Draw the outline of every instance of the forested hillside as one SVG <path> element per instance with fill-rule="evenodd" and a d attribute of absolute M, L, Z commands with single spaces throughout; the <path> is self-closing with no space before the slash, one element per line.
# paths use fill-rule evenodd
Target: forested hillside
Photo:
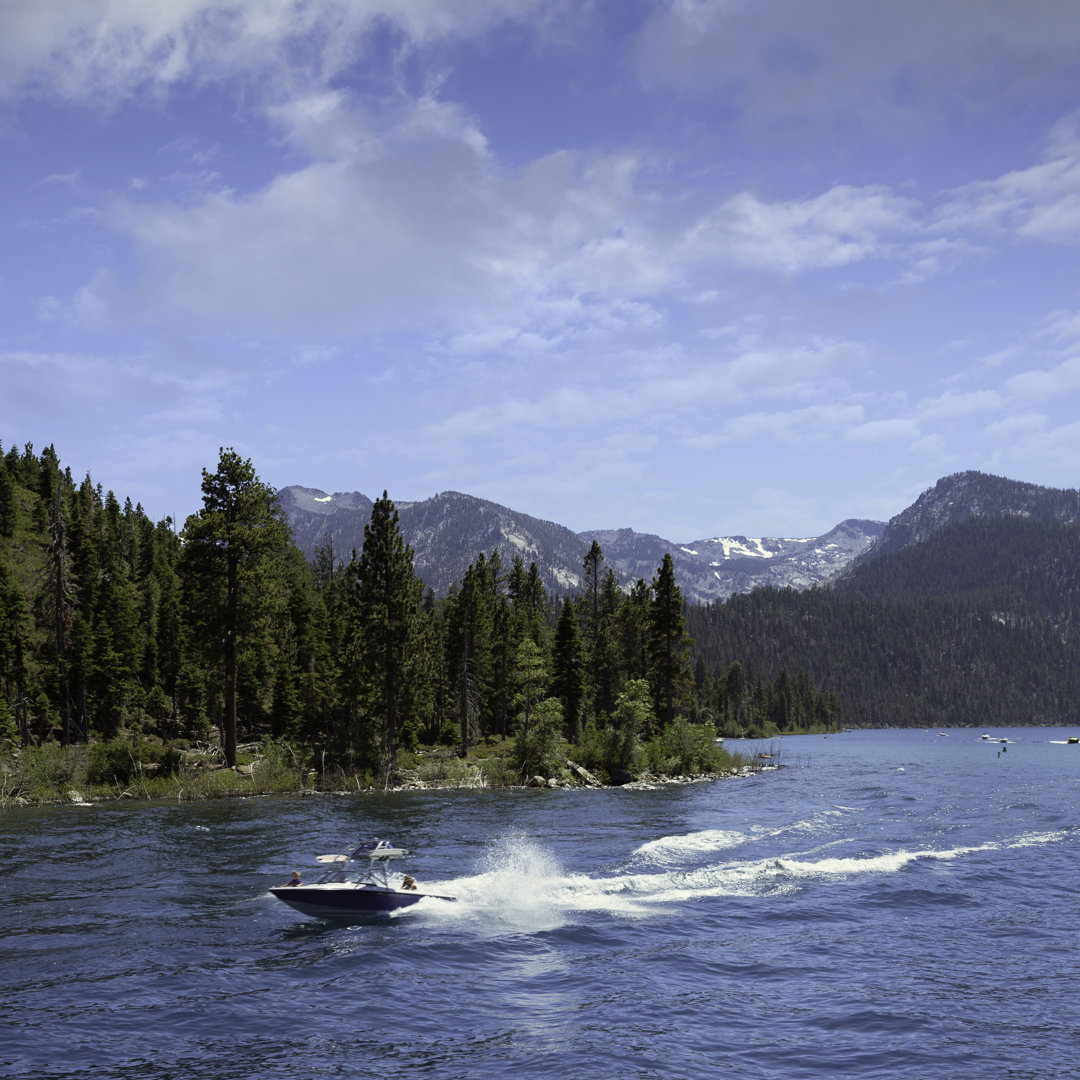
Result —
<path fill-rule="evenodd" d="M 1060 724 L 1076 722 L 1080 687 L 1080 644 L 1077 621 L 1080 610 L 1080 526 L 1013 516 L 973 518 L 945 525 L 921 542 L 866 561 L 832 585 L 802 592 L 763 590 L 718 605 L 688 610 L 688 628 L 716 681 L 736 659 L 766 679 L 783 669 L 804 668 L 815 682 L 841 696 L 848 726 L 906 726 Z"/>
<path fill-rule="evenodd" d="M 251 463 L 224 449 L 214 472 L 203 470 L 203 507 L 183 524 L 156 522 L 88 477 L 76 483 L 51 446 L 37 455 L 30 445 L 0 454 L 0 735 L 15 744 L 106 742 L 118 736 L 150 736 L 169 744 L 219 738 L 226 763 L 235 765 L 238 741 L 273 738 L 298 749 L 309 762 L 343 762 L 374 775 L 392 774 L 399 749 L 442 742 L 465 750 L 485 738 L 516 737 L 519 767 L 535 767 L 561 738 L 610 770 L 633 764 L 637 743 L 684 747 L 712 731 L 711 720 L 733 733 L 840 722 L 836 696 L 819 693 L 808 676 L 777 671 L 766 683 L 734 675 L 718 686 L 694 654 L 670 558 L 665 557 L 652 579 L 623 592 L 595 542 L 581 566 L 585 587 L 578 596 L 549 596 L 535 566 L 481 552 L 444 597 L 423 589 L 390 498 L 375 501 L 361 549 L 345 562 L 324 548 L 309 563 L 296 547 L 274 492 L 259 480 Z"/>

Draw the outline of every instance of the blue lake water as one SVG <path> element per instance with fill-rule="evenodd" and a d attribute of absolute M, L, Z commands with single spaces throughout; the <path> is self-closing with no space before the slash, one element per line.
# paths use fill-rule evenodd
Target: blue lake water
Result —
<path fill-rule="evenodd" d="M 0 814 L 0 1075 L 69 1078 L 423 1077 L 432 1078 L 888 1078 L 892 1080 L 1046 1080 L 1080 1074 L 1080 998 L 1076 938 L 1080 892 L 1080 747 L 1063 743 L 1075 730 L 993 730 L 1007 745 L 956 729 L 787 738 L 767 744 L 784 766 L 747 779 L 639 790 L 443 792 L 257 799 L 178 805 L 121 804 L 9 810 Z M 266 891 L 322 854 L 366 837 L 386 837 L 415 850 L 406 867 L 424 886 L 459 897 L 455 905 L 430 900 L 375 925 L 331 925 L 294 913 Z"/>

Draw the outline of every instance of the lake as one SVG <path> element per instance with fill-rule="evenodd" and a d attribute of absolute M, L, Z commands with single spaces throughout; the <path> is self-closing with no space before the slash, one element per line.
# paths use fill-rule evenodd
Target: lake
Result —
<path fill-rule="evenodd" d="M 783 766 L 744 779 L 640 789 L 424 792 L 235 800 L 179 805 L 114 804 L 16 809 L 0 813 L 0 1076 L 134 1079 L 267 1077 L 584 1078 L 888 1078 L 892 1080 L 1043 1080 L 1076 1076 L 1080 1059 L 1076 934 L 1080 880 L 1080 746 L 1064 744 L 1072 729 L 1005 730 L 894 731 L 786 738 L 752 746 Z M 429 900 L 376 924 L 338 926 L 298 915 L 266 892 L 322 854 L 379 836 L 414 850 L 405 866 L 425 888 L 459 897 L 455 904 Z"/>

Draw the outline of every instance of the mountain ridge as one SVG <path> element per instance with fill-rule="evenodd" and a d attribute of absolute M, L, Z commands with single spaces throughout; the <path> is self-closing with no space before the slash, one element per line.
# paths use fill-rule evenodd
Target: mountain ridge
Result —
<path fill-rule="evenodd" d="M 849 517 L 820 536 L 792 538 L 752 537 L 738 534 L 678 542 L 627 527 L 574 532 L 567 527 L 459 491 L 444 491 L 423 500 L 396 503 L 403 535 L 413 549 L 417 575 L 437 593 L 445 593 L 480 555 L 497 551 L 507 566 L 519 555 L 525 563 L 536 562 L 546 588 L 555 595 L 581 588 L 584 556 L 594 540 L 604 552 L 603 569 L 612 568 L 624 588 L 641 579 L 649 581 L 667 553 L 672 559 L 678 584 L 688 602 L 705 603 L 720 601 L 760 586 L 802 589 L 843 578 L 862 563 L 924 541 L 947 525 L 972 517 L 1010 515 L 1057 522 L 1080 521 L 1080 492 L 1074 489 L 1056 489 L 968 470 L 943 477 L 887 522 Z M 335 559 L 346 560 L 353 548 L 360 550 L 373 501 L 361 492 L 329 492 L 294 484 L 277 492 L 299 547 L 310 560 L 316 548 L 332 542 Z"/>
<path fill-rule="evenodd" d="M 525 563 L 536 562 L 546 588 L 557 594 L 581 588 L 584 557 L 595 539 L 604 553 L 603 568 L 612 567 L 621 585 L 627 588 L 639 579 L 650 580 L 666 554 L 671 555 L 680 589 L 689 602 L 713 602 L 760 585 L 804 588 L 828 579 L 880 537 L 884 523 L 848 518 L 820 537 L 788 538 L 713 537 L 681 543 L 628 528 L 587 530 L 578 534 L 564 526 L 464 493 L 446 490 L 423 500 L 396 503 L 403 537 L 413 549 L 416 572 L 428 587 L 441 594 L 460 579 L 479 554 L 497 550 L 507 566 L 519 555 Z M 310 560 L 317 548 L 332 544 L 335 560 L 347 560 L 352 550 L 362 548 L 364 526 L 370 518 L 372 499 L 360 492 L 325 492 L 317 488 L 292 484 L 277 491 L 298 546 Z"/>
<path fill-rule="evenodd" d="M 1017 516 L 1061 523 L 1080 521 L 1080 491 L 1073 489 L 1056 489 L 969 470 L 946 475 L 921 494 L 916 501 L 889 520 L 880 541 L 852 560 L 856 565 L 877 556 L 897 551 L 928 538 L 946 526 L 974 517 Z"/>

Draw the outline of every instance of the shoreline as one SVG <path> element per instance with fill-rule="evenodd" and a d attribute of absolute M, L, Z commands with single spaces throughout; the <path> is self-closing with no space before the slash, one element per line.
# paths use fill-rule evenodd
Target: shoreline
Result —
<path fill-rule="evenodd" d="M 139 790 L 133 784 L 114 794 L 91 793 L 84 795 L 73 787 L 62 795 L 36 799 L 22 795 L 0 796 L 0 814 L 7 810 L 65 806 L 90 807 L 124 803 L 149 805 L 209 802 L 224 799 L 241 799 L 279 797 L 310 798 L 329 796 L 368 796 L 406 794 L 418 792 L 487 791 L 549 791 L 572 790 L 614 791 L 621 790 L 657 790 L 661 788 L 748 778 L 784 766 L 770 763 L 762 766 L 747 764 L 710 773 L 676 774 L 647 774 L 622 784 L 605 783 L 594 779 L 593 783 L 568 781 L 550 778 L 539 784 L 536 777 L 522 783 L 493 785 L 474 781 L 432 780 L 411 780 L 385 788 L 368 786 L 351 789 L 340 787 L 292 787 L 288 788 L 232 787 L 228 790 L 205 793 L 188 792 L 181 786 L 174 792 Z"/>
<path fill-rule="evenodd" d="M 66 805 L 89 806 L 116 802 L 175 803 L 274 795 L 383 794 L 414 791 L 609 788 L 649 789 L 747 776 L 780 764 L 779 743 L 771 745 L 767 754 L 730 753 L 714 743 L 649 761 L 643 747 L 630 769 L 605 762 L 578 745 L 564 745 L 569 754 L 533 764 L 532 774 L 515 761 L 511 740 L 479 746 L 464 759 L 452 747 L 421 746 L 400 757 L 392 774 L 312 760 L 312 753 L 274 739 L 238 746 L 239 763 L 228 767 L 217 744 L 202 741 L 178 746 L 130 736 L 122 740 L 65 746 L 54 742 L 18 747 L 9 743 L 0 757 L 0 813 L 7 809 Z M 596 762 L 588 768 L 578 760 Z"/>

